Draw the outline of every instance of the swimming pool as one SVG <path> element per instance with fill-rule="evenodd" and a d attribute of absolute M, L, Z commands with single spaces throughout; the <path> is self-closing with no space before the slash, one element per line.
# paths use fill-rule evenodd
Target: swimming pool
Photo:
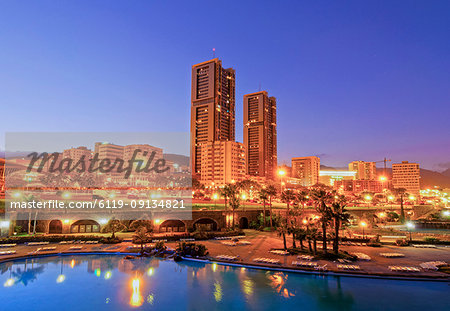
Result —
<path fill-rule="evenodd" d="M 449 283 L 388 280 L 346 277 L 307 275 L 291 273 L 267 271 L 185 261 L 180 263 L 148 258 L 125 260 L 123 255 L 78 255 L 74 256 L 57 256 L 15 260 L 0 264 L 0 310 L 143 310 L 276 310 L 280 309 L 329 310 L 446 310 L 450 288 Z"/>

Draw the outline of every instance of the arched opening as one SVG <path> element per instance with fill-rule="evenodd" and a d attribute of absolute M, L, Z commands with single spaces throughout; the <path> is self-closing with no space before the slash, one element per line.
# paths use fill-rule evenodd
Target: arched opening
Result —
<path fill-rule="evenodd" d="M 59 220 L 51 220 L 49 224 L 49 233 L 52 234 L 61 234 L 62 232 L 62 222 Z"/>
<path fill-rule="evenodd" d="M 194 222 L 193 226 L 195 230 L 212 231 L 216 231 L 218 227 L 217 222 L 214 220 L 210 218 L 201 218 Z"/>
<path fill-rule="evenodd" d="M 83 233 L 100 232 L 100 226 L 96 221 L 92 220 L 79 220 L 77 221 L 71 225 L 71 229 L 70 232 L 73 233 Z"/>
<path fill-rule="evenodd" d="M 186 227 L 184 223 L 180 220 L 176 220 L 172 219 L 171 220 L 167 220 L 161 223 L 159 230 L 160 233 L 171 232 L 184 232 L 186 231 Z"/>
<path fill-rule="evenodd" d="M 247 217 L 241 217 L 239 221 L 239 228 L 242 229 L 247 229 L 249 228 L 249 224 L 248 219 Z"/>

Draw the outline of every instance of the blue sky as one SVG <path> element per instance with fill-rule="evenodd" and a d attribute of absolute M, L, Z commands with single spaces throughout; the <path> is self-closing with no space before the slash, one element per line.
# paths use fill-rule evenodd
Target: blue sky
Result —
<path fill-rule="evenodd" d="M 189 131 L 190 111 L 190 65 L 212 58 L 212 47 L 225 66 L 236 68 L 237 86 L 236 132 L 238 141 L 242 141 L 242 95 L 259 90 L 259 85 L 278 99 L 278 145 L 280 162 L 285 162 L 296 156 L 319 155 L 325 165 L 344 166 L 352 160 L 375 161 L 387 157 L 396 162 L 404 160 L 416 161 L 426 168 L 441 170 L 450 165 L 450 1 L 139 1 L 0 1 L 0 102 L 2 113 L 0 124 L 0 139 L 3 145 L 5 132 L 17 131 L 162 132 Z"/>

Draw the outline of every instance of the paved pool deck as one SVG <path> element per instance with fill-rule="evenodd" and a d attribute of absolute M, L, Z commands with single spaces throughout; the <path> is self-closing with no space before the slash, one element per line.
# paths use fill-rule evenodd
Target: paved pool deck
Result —
<path fill-rule="evenodd" d="M 450 281 L 450 275 L 442 272 L 421 270 L 420 272 L 392 272 L 387 268 L 392 265 L 418 267 L 420 263 L 430 261 L 441 261 L 450 262 L 450 247 L 440 246 L 433 248 L 400 247 L 391 245 L 385 245 L 381 247 L 355 246 L 343 246 L 339 248 L 350 253 L 357 252 L 364 253 L 371 257 L 371 261 L 363 261 L 359 260 L 353 263 L 361 267 L 361 271 L 343 271 L 337 268 L 337 262 L 322 260 L 314 261 L 321 265 L 327 264 L 328 271 L 345 275 L 353 275 L 387 277 L 437 279 Z M 235 264 L 284 269 L 308 272 L 314 270 L 306 268 L 299 268 L 293 265 L 291 261 L 302 261 L 295 255 L 282 256 L 270 253 L 270 249 L 283 249 L 282 239 L 272 232 L 248 232 L 244 239 L 252 244 L 232 246 L 225 245 L 222 240 L 211 240 L 195 242 L 205 245 L 212 260 L 219 255 L 239 256 L 237 261 L 233 262 Z M 39 248 L 55 246 L 56 250 L 36 252 L 36 255 L 51 254 L 55 255 L 73 253 L 138 253 L 138 249 L 132 250 L 128 248 L 133 245 L 130 241 L 117 244 L 65 244 L 53 243 L 42 246 L 27 246 L 22 244 L 9 248 L 1 248 L 0 251 L 15 250 L 15 254 L 0 256 L 0 262 L 16 258 L 29 256 Z M 278 265 L 261 264 L 256 263 L 253 259 L 259 257 L 278 259 L 282 263 Z M 402 258 L 386 258 L 379 255 L 381 253 L 401 253 L 406 256 Z M 166 242 L 167 247 L 176 248 L 179 242 Z M 82 246 L 80 250 L 71 249 L 73 245 Z M 292 238 L 287 238 L 288 246 L 292 245 Z"/>

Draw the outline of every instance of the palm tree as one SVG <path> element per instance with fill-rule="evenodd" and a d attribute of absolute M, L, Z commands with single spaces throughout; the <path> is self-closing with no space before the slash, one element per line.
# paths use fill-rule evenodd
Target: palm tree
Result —
<path fill-rule="evenodd" d="M 234 230 L 235 224 L 235 210 L 239 208 L 240 204 L 240 199 L 239 190 L 237 185 L 230 185 L 229 190 L 230 188 L 230 206 L 232 210 L 232 226 Z"/>
<path fill-rule="evenodd" d="M 288 233 L 288 229 L 285 223 L 286 222 L 281 222 L 277 229 L 278 236 L 282 236 L 283 240 L 284 251 L 285 250 L 287 249 L 286 238 L 286 234 Z"/>
<path fill-rule="evenodd" d="M 263 189 L 260 190 L 258 194 L 259 198 L 259 199 L 263 201 L 263 226 L 266 227 L 266 200 L 268 199 L 268 195 L 267 190 L 263 188 Z"/>
<path fill-rule="evenodd" d="M 404 203 L 404 196 L 406 195 L 406 191 L 408 191 L 404 188 L 395 188 L 394 191 L 395 194 L 400 197 L 400 207 L 401 209 L 400 222 L 403 223 L 405 222 L 405 218 Z"/>
<path fill-rule="evenodd" d="M 228 207 L 227 205 L 228 201 L 228 197 L 229 199 L 231 197 L 233 193 L 233 189 L 235 186 L 230 184 L 226 184 L 223 188 L 220 188 L 219 192 L 222 197 L 223 195 L 224 199 L 225 209 L 229 208 Z"/>
<path fill-rule="evenodd" d="M 315 203 L 316 207 L 316 211 L 321 214 L 322 234 L 323 250 L 326 255 L 327 252 L 327 227 L 331 219 L 332 213 L 331 215 L 331 210 L 327 205 L 333 196 L 331 192 L 328 191 L 321 188 L 317 188 L 312 190 L 311 195 Z"/>
<path fill-rule="evenodd" d="M 348 214 L 346 208 L 345 210 L 346 205 L 345 196 L 339 196 L 336 200 L 336 201 L 332 203 L 332 217 L 334 221 L 334 228 L 335 232 L 334 233 L 333 250 L 336 255 L 338 254 L 339 250 L 339 232 L 341 225 L 347 223 L 350 217 L 350 214 Z"/>
<path fill-rule="evenodd" d="M 317 251 L 317 240 L 319 236 L 318 230 L 315 226 L 311 225 L 307 227 L 306 234 L 306 238 L 308 241 L 309 250 L 315 255 L 316 255 Z M 313 241 L 313 249 L 311 246 L 311 241 Z"/>
<path fill-rule="evenodd" d="M 266 189 L 267 194 L 269 197 L 269 201 L 270 219 L 270 225 L 271 229 L 273 227 L 272 214 L 272 200 L 277 194 L 277 190 L 275 186 L 273 185 L 268 185 Z"/>
<path fill-rule="evenodd" d="M 307 203 L 309 199 L 309 192 L 305 190 L 302 190 L 298 192 L 296 196 L 297 197 L 296 200 L 301 204 L 303 209 L 305 208 L 306 201 Z"/>
<path fill-rule="evenodd" d="M 143 246 L 148 240 L 149 236 L 149 232 L 148 232 L 146 227 L 145 226 L 141 226 L 139 227 L 138 227 L 133 236 L 133 242 L 135 243 L 139 243 L 141 247 L 141 255 L 142 255 L 144 250 Z"/>
<path fill-rule="evenodd" d="M 296 196 L 293 190 L 287 189 L 288 190 L 284 190 L 281 194 L 281 199 L 287 206 L 286 221 L 288 220 L 289 216 L 289 209 L 290 203 L 296 199 Z"/>

